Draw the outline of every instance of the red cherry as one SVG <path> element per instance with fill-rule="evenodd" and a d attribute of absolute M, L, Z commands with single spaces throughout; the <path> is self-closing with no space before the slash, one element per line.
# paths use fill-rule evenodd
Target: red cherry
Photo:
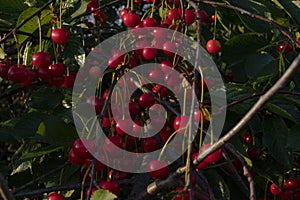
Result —
<path fill-rule="evenodd" d="M 9 65 L 2 63 L 0 63 L 0 77 L 4 78 L 8 78 L 8 71 L 10 67 Z"/>
<path fill-rule="evenodd" d="M 172 134 L 172 132 L 171 131 L 165 130 L 164 129 L 160 131 L 159 134 L 163 142 L 166 142 Z"/>
<path fill-rule="evenodd" d="M 109 179 L 112 180 L 120 180 L 129 178 L 129 173 L 116 170 L 111 169 L 109 172 Z"/>
<path fill-rule="evenodd" d="M 210 23 L 210 19 L 207 14 L 205 10 L 201 10 L 200 13 L 201 22 L 208 23 Z"/>
<path fill-rule="evenodd" d="M 255 147 L 251 147 L 247 150 L 247 154 L 248 154 L 250 159 L 253 160 L 258 160 L 261 154 L 261 150 L 259 148 Z"/>
<path fill-rule="evenodd" d="M 148 108 L 152 106 L 155 102 L 154 96 L 151 94 L 143 94 L 139 97 L 138 101 L 139 105 L 143 108 Z"/>
<path fill-rule="evenodd" d="M 142 147 L 145 153 L 146 152 L 150 152 L 155 151 L 159 149 L 160 145 L 159 141 L 154 137 L 151 137 L 147 138 L 143 138 L 142 141 Z"/>
<path fill-rule="evenodd" d="M 38 75 L 41 80 L 48 80 L 52 78 L 51 71 L 50 69 L 46 68 L 39 68 L 38 71 Z"/>
<path fill-rule="evenodd" d="M 196 166 L 197 169 L 202 170 L 206 169 L 209 165 L 209 162 L 208 164 L 205 160 L 201 162 Z M 196 159 L 198 157 L 199 153 L 200 152 L 196 152 L 192 154 L 192 160 Z"/>
<path fill-rule="evenodd" d="M 292 196 L 292 191 L 286 190 L 288 191 L 282 191 L 279 195 L 281 200 L 290 200 Z"/>
<path fill-rule="evenodd" d="M 180 130 L 177 132 L 183 134 L 187 129 L 187 125 L 189 120 L 189 116 L 178 116 L 174 119 L 173 124 L 174 131 L 175 130 Z"/>
<path fill-rule="evenodd" d="M 163 179 L 167 177 L 169 174 L 169 168 L 167 163 L 162 161 L 155 160 L 151 160 L 148 164 L 147 168 L 148 170 L 149 175 L 153 178 L 159 179 Z"/>
<path fill-rule="evenodd" d="M 217 16 L 214 14 L 211 16 L 211 20 L 214 22 L 216 19 L 217 21 Z"/>
<path fill-rule="evenodd" d="M 49 85 L 52 86 L 61 86 L 62 83 L 63 85 L 64 79 L 63 77 L 51 77 L 53 78 L 49 79 Z"/>
<path fill-rule="evenodd" d="M 95 111 L 98 116 L 102 111 L 105 101 L 105 99 L 96 97 L 94 96 L 89 96 L 91 97 L 87 98 L 86 103 L 90 104 Z"/>
<path fill-rule="evenodd" d="M 66 199 L 63 195 L 53 192 L 49 194 L 47 200 L 66 200 Z"/>
<path fill-rule="evenodd" d="M 69 160 L 72 164 L 77 165 L 83 165 L 85 161 L 85 159 L 83 159 L 74 153 L 73 149 L 72 148 L 69 150 L 68 157 Z"/>
<path fill-rule="evenodd" d="M 274 195 L 276 196 L 280 194 L 281 190 L 280 189 L 275 183 L 272 183 L 270 186 L 270 192 Z"/>
<path fill-rule="evenodd" d="M 217 163 L 222 157 L 222 151 L 223 150 L 219 149 L 217 150 L 211 154 L 206 158 L 205 159 L 204 161 L 208 163 Z M 211 144 L 206 144 L 202 145 L 201 150 L 200 148 L 200 153 L 206 150 L 210 145 Z"/>
<path fill-rule="evenodd" d="M 300 45 L 300 38 L 299 36 L 297 41 L 298 45 Z"/>
<path fill-rule="evenodd" d="M 123 119 L 117 121 L 115 129 L 118 134 L 118 135 L 122 136 L 126 135 L 126 133 L 130 132 L 132 129 L 132 123 L 131 119 L 129 119 L 121 120 Z"/>
<path fill-rule="evenodd" d="M 38 80 L 38 72 L 39 71 L 35 70 L 29 68 L 25 68 L 27 69 L 27 80 L 23 82 L 19 83 L 23 86 L 27 86 L 31 84 L 33 82 L 37 80 Z"/>
<path fill-rule="evenodd" d="M 150 61 L 154 59 L 157 55 L 157 49 L 148 47 L 144 48 L 143 47 L 142 55 L 145 60 Z"/>
<path fill-rule="evenodd" d="M 209 117 L 205 115 L 207 114 L 203 111 L 199 109 L 198 109 L 194 111 L 194 119 L 195 121 L 200 123 L 202 118 L 203 122 L 204 123 L 208 123 L 209 121 Z"/>
<path fill-rule="evenodd" d="M 288 190 L 295 190 L 299 188 L 300 187 L 300 183 L 298 179 L 296 178 L 290 178 L 286 180 L 286 186 Z"/>
<path fill-rule="evenodd" d="M 101 67 L 96 66 L 92 66 L 89 70 L 89 75 L 93 78 L 99 78 L 102 72 L 100 68 Z"/>
<path fill-rule="evenodd" d="M 112 53 L 112 57 L 108 60 L 108 64 L 109 68 L 115 69 L 114 68 L 118 67 L 118 65 L 122 63 L 123 61 L 124 63 L 125 53 L 127 53 L 123 50 L 119 49 L 118 50 L 114 50 Z"/>
<path fill-rule="evenodd" d="M 139 114 L 140 114 L 141 110 L 140 106 L 138 102 L 130 102 L 128 108 L 129 106 L 129 111 L 131 116 L 135 116 Z"/>
<path fill-rule="evenodd" d="M 172 21 L 172 20 L 176 20 L 180 18 L 180 14 L 177 9 L 172 9 L 168 11 L 168 17 L 167 18 Z"/>
<path fill-rule="evenodd" d="M 191 10 L 187 10 L 189 9 L 185 10 L 184 17 L 185 15 L 185 22 L 187 26 L 188 26 L 194 23 L 195 21 L 195 13 Z"/>
<path fill-rule="evenodd" d="M 206 45 L 206 48 L 209 53 L 214 54 L 220 52 L 221 48 L 221 45 L 219 41 L 217 40 L 209 40 Z"/>
<path fill-rule="evenodd" d="M 46 52 L 37 52 L 32 55 L 32 62 L 33 66 L 40 68 L 47 68 L 51 65 L 52 61 L 52 58 L 50 54 Z"/>
<path fill-rule="evenodd" d="M 168 41 L 164 43 L 163 46 L 163 50 L 164 54 L 166 54 L 168 56 L 174 56 L 174 52 L 176 52 L 176 48 L 177 49 L 175 44 L 173 42 L 169 41 Z"/>
<path fill-rule="evenodd" d="M 286 54 L 292 51 L 293 50 L 293 46 L 289 43 L 286 43 L 282 42 L 278 47 L 278 51 L 283 53 Z"/>
<path fill-rule="evenodd" d="M 293 199 L 296 200 L 300 200 L 300 191 L 295 191 L 293 195 Z"/>
<path fill-rule="evenodd" d="M 71 73 L 68 75 L 64 75 L 63 78 L 64 76 L 64 81 L 62 85 L 60 85 L 64 88 L 69 88 L 73 87 L 76 77 L 76 73 Z"/>
<path fill-rule="evenodd" d="M 148 17 L 144 19 L 143 22 L 143 26 L 146 27 L 153 27 L 157 26 L 156 20 L 154 18 Z"/>
<path fill-rule="evenodd" d="M 123 141 L 121 137 L 119 136 L 109 136 L 105 139 L 104 146 L 105 150 L 110 153 L 116 153 L 115 150 L 117 147 L 122 148 L 123 148 Z M 116 147 L 112 146 L 114 145 L 118 146 Z"/>
<path fill-rule="evenodd" d="M 51 70 L 51 75 L 54 76 L 58 77 L 59 76 L 63 76 L 65 69 L 64 65 L 62 63 L 58 63 L 56 64 L 52 64 L 49 66 L 50 72 Z"/>
<path fill-rule="evenodd" d="M 156 69 L 152 69 L 148 74 L 148 76 L 151 81 L 151 82 L 158 83 L 162 81 L 163 80 L 163 76 L 162 71 L 158 68 L 154 68 Z"/>
<path fill-rule="evenodd" d="M 20 83 L 26 81 L 27 79 L 27 70 L 23 65 L 19 65 L 19 67 L 16 65 L 14 65 L 10 67 L 7 74 L 9 79 L 10 80 L 16 83 Z"/>
<path fill-rule="evenodd" d="M 53 29 L 51 33 L 51 37 L 52 41 L 58 44 L 65 44 L 70 38 L 70 33 L 67 29 L 63 28 L 56 28 L 54 29 Z"/>
<path fill-rule="evenodd" d="M 91 159 L 92 157 L 92 156 L 88 150 L 87 149 L 85 145 L 86 144 L 90 144 L 91 141 L 83 138 L 79 138 L 75 140 L 72 146 L 73 151 L 75 155 L 85 160 L 86 159 Z"/>
<path fill-rule="evenodd" d="M 134 27 L 138 25 L 140 21 L 140 19 L 139 15 L 135 12 L 127 12 L 129 13 L 124 14 L 123 21 L 124 25 L 128 27 Z"/>
<path fill-rule="evenodd" d="M 101 181 L 100 185 L 103 189 L 107 190 L 116 195 L 118 195 L 120 192 L 120 186 L 118 182 L 113 180 L 109 181 Z"/>
<path fill-rule="evenodd" d="M 125 15 L 126 14 L 129 12 L 129 8 L 123 8 L 120 12 L 120 16 L 123 21 L 125 19 L 123 19 Z"/>
<path fill-rule="evenodd" d="M 170 73 L 170 72 L 172 69 L 173 65 L 170 61 L 166 60 L 165 60 L 161 62 L 160 65 L 162 71 L 166 74 Z"/>
<path fill-rule="evenodd" d="M 160 84 L 156 84 L 152 89 L 152 92 L 158 94 L 159 97 L 162 98 L 166 97 L 168 93 L 168 89 Z"/>

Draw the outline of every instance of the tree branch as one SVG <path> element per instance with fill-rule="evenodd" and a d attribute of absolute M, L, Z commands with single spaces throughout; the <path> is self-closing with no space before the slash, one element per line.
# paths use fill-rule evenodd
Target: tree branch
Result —
<path fill-rule="evenodd" d="M 272 25 L 276 28 L 285 36 L 292 42 L 295 43 L 295 42 L 292 35 L 287 31 L 280 25 L 272 20 L 266 18 L 260 15 L 255 14 L 241 8 L 231 5 L 227 3 L 218 2 L 205 0 L 196 0 L 194 1 L 198 2 L 211 5 L 215 7 L 218 6 L 228 8 L 239 12 L 242 14 L 243 14 L 247 15 L 253 18 L 255 18 L 268 23 Z"/>
<path fill-rule="evenodd" d="M 266 102 L 270 100 L 271 97 L 277 93 L 280 89 L 286 85 L 293 75 L 296 72 L 300 65 L 300 55 L 298 55 L 282 76 L 264 95 L 262 95 L 252 108 L 248 111 L 245 115 L 228 133 L 215 143 L 213 144 L 197 157 L 193 162 L 196 165 L 200 163 L 202 161 L 209 155 L 213 152 L 220 148 L 227 142 L 244 127 L 247 125 L 247 124 L 252 118 L 263 106 Z"/>
<path fill-rule="evenodd" d="M 0 175 L 0 197 L 4 200 L 15 200 L 14 196 L 12 194 L 9 189 L 8 184 L 7 186 L 7 182 L 1 174 Z"/>
<path fill-rule="evenodd" d="M 4 42 L 12 35 L 16 34 L 21 27 L 34 17 L 38 15 L 49 5 L 55 1 L 56 0 L 50 0 L 46 3 L 35 12 L 31 15 L 25 19 L 8 33 L 4 38 L 0 40 L 0 44 Z"/>

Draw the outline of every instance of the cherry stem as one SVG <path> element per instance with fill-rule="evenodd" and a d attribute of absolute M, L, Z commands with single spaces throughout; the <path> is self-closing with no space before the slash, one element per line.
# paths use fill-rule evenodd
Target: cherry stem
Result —
<path fill-rule="evenodd" d="M 62 0 L 60 0 L 60 9 L 59 13 L 60 11 L 59 16 L 59 20 L 60 20 L 59 24 L 59 28 L 63 27 L 62 26 Z"/>
<path fill-rule="evenodd" d="M 40 15 L 36 16 L 38 17 L 38 23 L 39 37 L 39 52 L 43 51 L 42 50 L 42 29 L 41 24 Z"/>
<path fill-rule="evenodd" d="M 214 41 L 216 37 L 216 26 L 217 22 L 216 24 L 217 20 L 216 21 L 217 17 L 217 12 L 215 8 L 215 10 L 214 17 L 215 15 L 214 20 L 214 30 L 213 37 Z"/>

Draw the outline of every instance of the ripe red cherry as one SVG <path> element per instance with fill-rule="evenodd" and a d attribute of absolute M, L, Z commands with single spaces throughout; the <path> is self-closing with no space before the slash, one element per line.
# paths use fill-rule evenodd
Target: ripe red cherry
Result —
<path fill-rule="evenodd" d="M 2 63 L 0 63 L 0 77 L 4 78 L 8 78 L 8 71 L 10 67 L 9 65 Z"/>
<path fill-rule="evenodd" d="M 189 9 L 185 10 L 184 17 L 185 15 L 185 22 L 187 26 L 188 26 L 195 22 L 195 13 L 191 10 L 187 10 Z"/>
<path fill-rule="evenodd" d="M 158 68 L 154 68 L 156 69 L 152 69 L 148 74 L 148 76 L 152 83 L 153 82 L 158 83 L 162 81 L 163 80 L 163 76 L 162 71 Z"/>
<path fill-rule="evenodd" d="M 148 17 L 144 19 L 143 22 L 143 26 L 146 27 L 155 27 L 157 24 L 155 19 L 153 18 Z"/>
<path fill-rule="evenodd" d="M 132 129 L 133 124 L 132 123 L 131 119 L 129 119 L 121 120 L 123 119 L 117 121 L 115 129 L 118 134 L 118 135 L 123 136 L 130 132 Z"/>
<path fill-rule="evenodd" d="M 56 28 L 54 29 L 53 29 L 51 33 L 51 37 L 52 41 L 58 44 L 65 44 L 70 38 L 70 33 L 67 29 L 63 28 Z"/>
<path fill-rule="evenodd" d="M 120 192 L 120 186 L 118 182 L 113 180 L 109 181 L 101 181 L 100 185 L 103 189 L 107 190 L 116 195 L 118 195 Z"/>
<path fill-rule="evenodd" d="M 278 51 L 283 53 L 286 54 L 292 51 L 293 50 L 293 46 L 289 43 L 286 43 L 282 42 L 278 47 Z"/>
<path fill-rule="evenodd" d="M 46 52 L 37 52 L 32 55 L 32 62 L 33 66 L 40 68 L 47 68 L 51 65 L 52 61 L 52 58 L 50 54 Z"/>
<path fill-rule="evenodd" d="M 261 150 L 259 148 L 255 147 L 251 147 L 247 150 L 247 154 L 248 154 L 250 159 L 253 160 L 258 160 L 261 154 Z"/>
<path fill-rule="evenodd" d="M 90 104 L 95 111 L 98 116 L 102 111 L 105 101 L 105 99 L 96 97 L 97 96 L 91 96 L 87 98 L 86 103 Z"/>
<path fill-rule="evenodd" d="M 222 151 L 223 150 L 219 149 L 217 150 L 211 154 L 206 158 L 205 159 L 204 161 L 208 163 L 215 163 L 219 161 L 222 157 Z M 201 152 L 205 151 L 210 145 L 211 144 L 205 144 L 201 146 L 200 152 Z"/>
<path fill-rule="evenodd" d="M 38 75 L 41 80 L 48 80 L 52 78 L 51 71 L 50 69 L 46 68 L 39 68 L 38 71 Z"/>
<path fill-rule="evenodd" d="M 282 191 L 279 195 L 281 200 L 290 200 L 292 196 L 292 191 L 288 190 L 284 191 Z"/>
<path fill-rule="evenodd" d="M 211 16 L 211 20 L 214 22 L 216 19 L 217 21 L 217 16 L 214 14 Z"/>
<path fill-rule="evenodd" d="M 140 106 L 138 102 L 130 102 L 128 106 L 129 107 L 129 111 L 131 116 L 135 116 L 139 114 L 140 114 L 141 108 L 140 110 Z"/>
<path fill-rule="evenodd" d="M 90 141 L 86 139 L 82 138 L 79 138 L 75 140 L 72 146 L 72 147 L 74 154 L 83 159 L 91 159 L 92 157 L 92 156 L 88 150 L 87 149 L 85 145 L 86 144 L 90 143 Z"/>
<path fill-rule="evenodd" d="M 62 77 L 51 77 L 53 78 L 49 79 L 49 85 L 52 86 L 61 86 L 59 85 L 63 84 L 64 78 Z"/>
<path fill-rule="evenodd" d="M 299 180 L 296 178 L 290 178 L 286 180 L 286 186 L 288 190 L 295 190 L 299 188 L 300 186 Z"/>
<path fill-rule="evenodd" d="M 217 40 L 209 40 L 206 45 L 206 48 L 209 53 L 214 54 L 220 52 L 221 48 L 221 43 Z"/>
<path fill-rule="evenodd" d="M 184 187 L 180 187 L 176 188 L 175 192 L 179 193 L 177 194 L 173 197 L 173 200 L 188 200 L 190 199 L 190 195 L 189 191 L 185 190 L 187 191 L 184 191 Z"/>
<path fill-rule="evenodd" d="M 139 105 L 143 108 L 148 108 L 152 106 L 155 102 L 154 96 L 151 94 L 143 94 L 139 97 L 138 101 Z"/>
<path fill-rule="evenodd" d="M 125 15 L 126 14 L 127 14 L 129 10 L 129 8 L 123 8 L 120 12 L 120 16 L 123 21 L 125 19 L 123 19 Z"/>
<path fill-rule="evenodd" d="M 129 178 L 129 173 L 121 171 L 111 169 L 109 172 L 109 179 L 112 180 L 120 180 Z"/>
<path fill-rule="evenodd" d="M 167 163 L 162 161 L 155 160 L 151 160 L 148 164 L 147 168 L 148 170 L 149 175 L 153 178 L 159 179 L 163 179 L 167 177 L 169 174 L 169 168 Z"/>
<path fill-rule="evenodd" d="M 300 45 L 300 38 L 299 36 L 297 41 L 298 45 Z"/>
<path fill-rule="evenodd" d="M 143 47 L 142 55 L 145 60 L 150 61 L 154 59 L 157 55 L 157 49 L 148 47 L 144 48 Z"/>
<path fill-rule="evenodd" d="M 95 191 L 96 192 L 98 189 L 95 187 L 93 188 L 92 189 L 92 193 L 93 195 Z M 86 191 L 86 196 L 88 196 L 90 192 L 89 188 L 87 188 Z"/>
<path fill-rule="evenodd" d="M 201 162 L 196 166 L 197 169 L 202 170 L 206 169 L 209 165 L 209 162 L 208 164 L 205 160 Z M 192 160 L 196 159 L 198 157 L 199 153 L 200 152 L 196 152 L 192 154 Z"/>
<path fill-rule="evenodd" d="M 150 137 L 148 138 L 143 138 L 142 143 L 142 148 L 144 151 L 145 152 L 151 152 L 159 149 L 160 145 L 159 141 L 154 137 Z"/>
<path fill-rule="evenodd" d="M 59 63 L 55 64 L 51 64 L 49 67 L 49 68 L 51 71 L 51 75 L 55 77 L 56 75 L 56 77 L 61 76 L 63 76 L 65 69 L 64 65 L 62 63 Z"/>
<path fill-rule="evenodd" d="M 85 159 L 83 159 L 74 153 L 73 149 L 72 148 L 69 150 L 68 157 L 69 160 L 72 164 L 77 165 L 83 165 L 85 161 Z"/>
<path fill-rule="evenodd" d="M 176 48 L 175 44 L 170 41 L 168 41 L 164 43 L 163 46 L 163 50 L 164 54 L 166 54 L 168 56 L 173 56 L 176 51 L 177 48 Z"/>
<path fill-rule="evenodd" d="M 210 19 L 207 14 L 205 10 L 201 10 L 200 13 L 201 22 L 208 23 L 210 23 Z"/>
<path fill-rule="evenodd" d="M 166 60 L 165 60 L 161 62 L 160 65 L 162 71 L 166 74 L 170 73 L 170 72 L 172 69 L 173 65 L 170 61 Z"/>
<path fill-rule="evenodd" d="M 281 191 L 279 187 L 274 183 L 273 182 L 270 186 L 270 191 L 274 196 L 275 194 L 275 196 L 280 194 Z"/>
<path fill-rule="evenodd" d="M 124 14 L 123 21 L 124 25 L 128 27 L 134 27 L 138 25 L 140 21 L 140 19 L 139 15 L 135 12 L 127 12 L 129 13 Z"/>
<path fill-rule="evenodd" d="M 14 65 L 10 67 L 7 74 L 8 78 L 12 81 L 16 83 L 20 83 L 26 81 L 27 79 L 27 70 L 23 65 L 19 65 L 19 67 L 16 65 Z"/>
<path fill-rule="evenodd" d="M 107 166 L 97 160 L 96 162 L 95 169 L 97 172 L 107 168 Z M 85 159 L 84 163 L 85 163 L 86 168 L 89 168 L 93 161 L 93 159 Z"/>
<path fill-rule="evenodd" d="M 118 49 L 119 50 L 114 50 L 112 53 L 112 57 L 108 60 L 108 64 L 109 68 L 115 69 L 113 68 L 115 68 L 124 61 L 125 55 L 126 52 L 124 50 Z"/>
<path fill-rule="evenodd" d="M 189 120 L 189 116 L 178 116 L 174 119 L 173 124 L 174 131 L 175 130 L 183 129 L 178 132 L 179 133 L 184 133 L 185 131 L 186 129 L 187 131 L 187 125 Z"/>
<path fill-rule="evenodd" d="M 29 68 L 25 68 L 27 69 L 27 80 L 23 82 L 19 83 L 23 86 L 27 86 L 31 84 L 33 82 L 37 80 L 38 80 L 38 72 L 39 71 L 35 70 Z"/>
<path fill-rule="evenodd" d="M 200 123 L 201 121 L 202 119 L 203 121 L 203 123 L 207 123 L 209 122 L 209 118 L 210 117 L 206 116 L 205 112 L 199 109 L 198 109 L 194 111 L 194 119 L 195 121 Z"/>
<path fill-rule="evenodd" d="M 179 14 L 178 9 L 172 9 L 168 11 L 168 17 L 167 18 L 172 21 L 172 20 L 176 20 L 180 18 L 180 12 Z"/>
<path fill-rule="evenodd" d="M 121 137 L 117 135 L 118 136 L 110 136 L 105 139 L 104 146 L 105 150 L 109 153 L 116 153 L 115 150 L 117 147 L 122 148 L 123 148 L 123 141 Z M 114 145 L 118 146 L 116 147 L 112 146 Z"/>
<path fill-rule="evenodd" d="M 66 199 L 63 195 L 53 192 L 49 194 L 47 200 L 65 200 Z"/>

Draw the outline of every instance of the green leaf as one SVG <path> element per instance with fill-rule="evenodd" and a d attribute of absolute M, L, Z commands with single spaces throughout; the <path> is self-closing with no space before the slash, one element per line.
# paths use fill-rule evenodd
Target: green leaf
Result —
<path fill-rule="evenodd" d="M 102 199 L 109 200 L 113 200 L 117 198 L 118 197 L 114 194 L 108 191 L 108 190 L 99 189 L 95 191 L 91 197 L 91 200 L 98 200 Z"/>
<path fill-rule="evenodd" d="M 252 78 L 256 78 L 259 73 L 265 69 L 263 68 L 274 60 L 275 59 L 271 56 L 266 54 L 254 54 L 249 56 L 248 56 L 245 61 L 244 66 L 247 76 L 251 79 Z"/>
<path fill-rule="evenodd" d="M 67 148 L 72 145 L 73 141 L 78 137 L 77 132 L 74 126 L 70 124 L 65 123 L 62 119 L 53 115 L 49 115 L 46 119 L 45 118 L 41 124 L 40 123 L 37 133 L 39 134 L 34 138 L 37 140 L 50 144 L 59 146 L 63 146 Z"/>
<path fill-rule="evenodd" d="M 263 121 L 263 142 L 266 147 L 267 147 L 269 152 L 275 160 L 287 169 L 290 169 L 291 165 L 291 161 L 290 156 L 286 147 L 288 134 L 289 131 L 288 128 L 284 122 L 281 118 L 275 115 L 271 115 L 266 117 Z"/>
<path fill-rule="evenodd" d="M 289 120 L 293 122 L 297 122 L 296 121 L 293 117 L 288 111 L 277 105 L 270 103 L 269 102 L 266 106 L 266 109 L 271 112 Z"/>
<path fill-rule="evenodd" d="M 238 61 L 243 59 L 249 56 L 249 54 L 254 54 L 258 52 L 260 48 L 264 47 L 265 46 L 269 43 L 269 39 L 266 36 L 254 33 L 244 33 L 246 34 L 237 35 L 233 37 L 224 44 L 222 48 L 222 58 L 224 61 L 229 63 Z M 247 47 L 245 48 L 240 48 L 242 47 Z"/>
<path fill-rule="evenodd" d="M 17 20 L 21 12 L 27 8 L 27 7 L 23 2 L 23 0 L 13 0 L 15 1 L 7 0 L 1 0 L 0 20 L 0 26 L 2 30 L 9 30 L 11 26 L 13 26 Z"/>
<path fill-rule="evenodd" d="M 23 25 L 19 30 L 30 34 L 34 33 L 38 28 L 38 18 L 39 17 L 35 16 Z M 38 10 L 38 8 L 29 8 L 27 9 L 21 13 L 18 19 L 17 24 L 18 26 L 24 20 L 30 16 Z M 52 18 L 51 11 L 49 10 L 43 10 L 41 13 L 40 17 L 41 21 L 41 25 L 43 25 L 49 22 Z M 20 45 L 30 36 L 20 34 L 17 34 L 18 44 Z"/>
<path fill-rule="evenodd" d="M 38 109 L 41 109 L 52 110 L 58 106 L 62 101 L 64 97 L 63 92 L 49 87 L 43 87 L 45 88 L 40 88 L 40 89 L 32 93 L 32 95 L 29 102 L 30 107 Z"/>
<path fill-rule="evenodd" d="M 28 160 L 30 159 L 39 157 L 45 155 L 55 152 L 63 150 L 62 149 L 62 147 L 51 146 L 51 145 L 43 148 L 41 148 L 37 149 L 33 151 L 29 152 L 23 154 L 20 159 L 24 160 Z"/>
<path fill-rule="evenodd" d="M 285 11 L 295 20 L 298 25 L 300 25 L 300 11 L 299 13 L 300 7 L 300 0 L 275 0 L 272 2 L 274 2 L 279 6 L 283 8 L 284 8 Z"/>
<path fill-rule="evenodd" d="M 299 151 L 300 149 L 300 124 L 297 124 L 297 125 L 291 128 L 288 135 L 287 143 L 286 147 L 292 151 Z"/>
<path fill-rule="evenodd" d="M 72 19 L 77 17 L 82 14 L 86 12 L 87 5 L 88 5 L 90 1 L 88 0 L 84 0 L 80 2 L 82 3 L 81 4 L 79 8 L 71 15 Z"/>

